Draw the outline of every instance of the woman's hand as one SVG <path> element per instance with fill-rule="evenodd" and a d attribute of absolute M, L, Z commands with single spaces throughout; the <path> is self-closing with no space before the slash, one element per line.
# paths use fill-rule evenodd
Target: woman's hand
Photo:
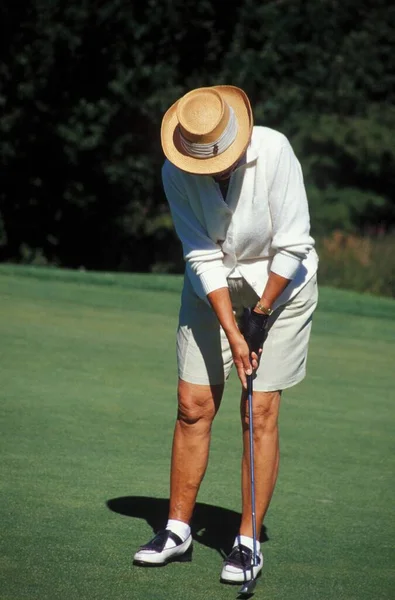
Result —
<path fill-rule="evenodd" d="M 229 342 L 234 362 L 241 383 L 244 389 L 247 389 L 247 375 L 251 375 L 253 371 L 257 369 L 259 364 L 258 356 L 256 352 L 251 353 L 251 362 L 250 359 L 250 352 L 248 344 L 242 334 L 238 330 L 228 337 Z"/>
<path fill-rule="evenodd" d="M 255 318 L 244 320 L 243 335 L 239 329 L 233 311 L 228 288 L 219 288 L 209 293 L 207 297 L 228 339 L 238 375 L 244 389 L 247 389 L 247 380 L 246 375 L 251 375 L 253 371 L 257 369 L 259 364 L 259 357 L 262 351 L 261 347 L 255 343 L 257 332 L 260 335 L 259 317 L 262 316 L 257 314 L 258 320 L 258 326 Z"/>
<path fill-rule="evenodd" d="M 268 315 L 256 312 L 251 308 L 245 308 L 243 316 L 243 334 L 252 355 L 259 357 L 262 352 L 262 347 L 266 337 L 266 332 L 267 322 L 269 318 Z"/>

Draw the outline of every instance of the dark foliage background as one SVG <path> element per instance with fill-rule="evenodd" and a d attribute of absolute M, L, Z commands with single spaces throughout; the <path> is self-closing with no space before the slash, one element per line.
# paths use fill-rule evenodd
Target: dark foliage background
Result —
<path fill-rule="evenodd" d="M 150 0 L 143 2 L 76 0 L 66 3 L 55 0 L 27 0 L 21 4 L 5 0 L 0 4 L 1 40 L 0 71 L 0 145 L 1 165 L 0 216 L 0 260 L 103 270 L 180 272 L 183 268 L 180 247 L 174 235 L 159 176 L 163 159 L 159 137 L 162 114 L 174 100 L 194 86 L 229 83 L 243 87 L 252 100 L 256 123 L 279 129 L 289 137 L 303 165 L 310 202 L 314 235 L 324 239 L 340 229 L 344 235 L 388 238 L 395 225 L 395 49 L 395 6 L 383 0 L 279 0 L 275 1 L 239 0 L 231 4 L 218 0 Z M 393 293 L 386 288 L 377 293 Z"/>

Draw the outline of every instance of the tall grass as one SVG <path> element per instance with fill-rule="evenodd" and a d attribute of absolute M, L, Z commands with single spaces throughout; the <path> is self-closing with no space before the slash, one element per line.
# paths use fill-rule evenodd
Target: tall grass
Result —
<path fill-rule="evenodd" d="M 336 230 L 331 236 L 317 240 L 317 248 L 320 258 L 320 283 L 325 285 L 362 292 L 367 292 L 377 295 L 395 297 L 395 234 L 372 237 L 349 234 Z"/>

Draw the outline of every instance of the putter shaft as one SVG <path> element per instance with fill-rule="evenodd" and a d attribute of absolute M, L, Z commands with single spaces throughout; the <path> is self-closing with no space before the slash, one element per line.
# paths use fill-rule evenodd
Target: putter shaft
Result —
<path fill-rule="evenodd" d="M 250 469 L 250 482 L 251 504 L 252 523 L 253 533 L 253 559 L 251 565 L 251 577 L 250 581 L 246 582 L 239 591 L 239 595 L 243 596 L 252 594 L 256 584 L 253 568 L 257 563 L 256 545 L 257 545 L 256 519 L 255 496 L 254 458 L 254 445 L 253 434 L 254 430 L 253 423 L 253 376 L 248 374 L 247 379 L 248 411 L 249 411 L 249 447 Z"/>

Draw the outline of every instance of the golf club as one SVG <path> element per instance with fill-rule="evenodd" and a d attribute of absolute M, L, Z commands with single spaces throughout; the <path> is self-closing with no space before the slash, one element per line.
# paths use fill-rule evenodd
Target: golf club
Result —
<path fill-rule="evenodd" d="M 251 501 L 252 522 L 253 528 L 253 559 L 251 565 L 251 579 L 245 582 L 238 592 L 240 596 L 249 597 L 253 592 L 256 585 L 253 568 L 257 564 L 257 555 L 256 551 L 257 541 L 256 523 L 255 496 L 254 462 L 253 424 L 253 374 L 247 376 L 247 390 L 248 400 L 249 422 L 249 445 L 250 467 L 250 479 Z"/>

